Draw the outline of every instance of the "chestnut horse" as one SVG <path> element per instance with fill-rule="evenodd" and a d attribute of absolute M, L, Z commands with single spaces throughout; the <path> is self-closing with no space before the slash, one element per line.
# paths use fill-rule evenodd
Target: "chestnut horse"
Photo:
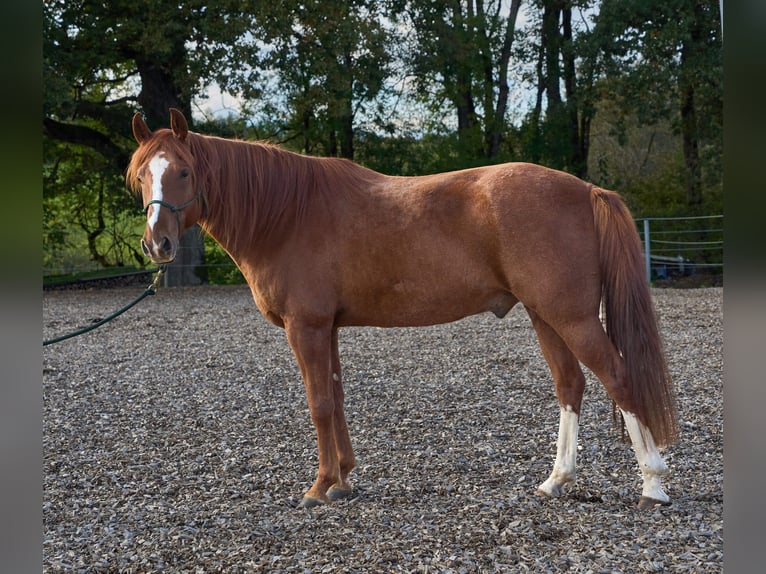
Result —
<path fill-rule="evenodd" d="M 676 401 L 664 357 L 644 268 L 640 240 L 628 210 L 618 195 L 562 172 L 527 163 L 512 163 L 419 177 L 390 177 L 342 159 L 305 157 L 269 144 L 228 140 L 190 132 L 183 114 L 171 109 L 169 129 L 150 130 L 139 113 L 133 117 L 133 132 L 138 144 L 127 171 L 127 184 L 142 196 L 148 221 L 140 244 L 155 264 L 173 262 L 183 230 L 197 223 L 233 258 L 247 281 L 259 310 L 271 323 L 284 328 L 302 375 L 318 443 L 318 474 L 300 504 L 306 508 L 350 495 L 348 475 L 356 464 L 344 412 L 344 394 L 338 350 L 338 328 L 348 326 L 427 326 L 489 311 L 502 318 L 519 301 L 525 306 L 552 374 L 561 410 L 556 457 L 550 477 L 539 486 L 538 492 L 555 498 L 575 477 L 578 425 L 585 380 L 580 362 L 594 372 L 621 412 L 644 479 L 639 508 L 670 503 L 660 481 L 669 471 L 658 450 L 677 438 Z M 598 315 L 602 298 L 606 314 L 605 329 Z"/>

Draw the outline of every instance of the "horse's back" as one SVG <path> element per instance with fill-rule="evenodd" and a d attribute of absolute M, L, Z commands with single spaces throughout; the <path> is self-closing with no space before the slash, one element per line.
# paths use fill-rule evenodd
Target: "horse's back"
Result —
<path fill-rule="evenodd" d="M 599 287 L 597 253 L 588 184 L 572 176 L 531 164 L 513 163 L 415 178 L 384 178 L 369 192 L 369 204 L 362 203 L 356 211 L 345 205 L 345 218 L 333 225 L 337 230 L 332 259 L 335 285 L 342 300 L 341 322 L 352 324 L 416 325 L 444 322 L 488 310 L 501 317 L 519 300 L 533 307 L 562 297 L 567 290 L 576 289 L 579 297 L 597 300 Z"/>

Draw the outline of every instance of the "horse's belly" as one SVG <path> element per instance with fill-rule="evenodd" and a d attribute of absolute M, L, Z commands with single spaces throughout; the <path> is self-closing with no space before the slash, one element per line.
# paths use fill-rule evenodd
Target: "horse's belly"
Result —
<path fill-rule="evenodd" d="M 451 288 L 443 286 L 429 291 L 418 290 L 409 290 L 405 284 L 395 284 L 387 291 L 376 290 L 369 293 L 369 297 L 356 298 L 343 306 L 337 320 L 340 325 L 395 327 L 420 326 L 433 325 L 455 321 L 471 315 L 489 311 L 500 317 L 504 317 L 518 301 L 509 291 Z"/>

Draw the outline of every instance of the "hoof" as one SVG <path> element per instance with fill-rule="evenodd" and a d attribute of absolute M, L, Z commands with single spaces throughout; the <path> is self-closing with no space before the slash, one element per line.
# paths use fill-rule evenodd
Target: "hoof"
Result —
<path fill-rule="evenodd" d="M 649 510 L 653 508 L 658 505 L 665 506 L 671 505 L 671 502 L 668 500 L 660 500 L 644 496 L 641 496 L 638 503 L 637 508 L 640 510 Z"/>
<path fill-rule="evenodd" d="M 538 495 L 554 498 L 562 496 L 565 492 L 565 488 L 567 488 L 576 481 L 574 472 L 565 472 L 554 470 L 551 474 L 548 479 L 538 486 L 537 491 Z"/>
<path fill-rule="evenodd" d="M 559 482 L 555 482 L 548 480 L 539 486 L 535 492 L 540 496 L 544 496 L 550 498 L 556 498 L 562 496 L 565 492 L 565 488 L 574 481 L 570 480 Z"/>
<path fill-rule="evenodd" d="M 348 497 L 352 492 L 352 488 L 344 488 L 333 486 L 327 491 L 327 496 L 330 501 L 336 501 Z"/>
<path fill-rule="evenodd" d="M 318 506 L 323 505 L 326 503 L 324 500 L 305 495 L 299 504 L 297 508 L 302 509 L 309 509 Z"/>

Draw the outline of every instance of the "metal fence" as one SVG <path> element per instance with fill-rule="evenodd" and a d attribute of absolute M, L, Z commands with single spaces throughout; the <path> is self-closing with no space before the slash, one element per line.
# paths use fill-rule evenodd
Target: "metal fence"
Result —
<path fill-rule="evenodd" d="M 644 247 L 646 275 L 650 282 L 655 279 L 669 279 L 701 273 L 719 274 L 723 272 L 723 215 L 712 215 L 708 216 L 641 218 L 636 220 Z"/>

